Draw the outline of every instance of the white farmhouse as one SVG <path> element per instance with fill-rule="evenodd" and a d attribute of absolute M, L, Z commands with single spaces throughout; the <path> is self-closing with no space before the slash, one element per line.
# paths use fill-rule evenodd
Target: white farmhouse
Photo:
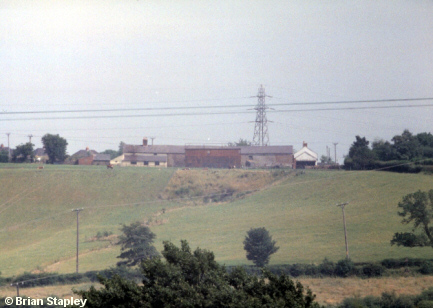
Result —
<path fill-rule="evenodd" d="M 306 142 L 303 142 L 303 148 L 294 154 L 296 169 L 304 169 L 308 166 L 316 166 L 318 161 L 318 154 L 313 151 L 309 149 Z"/>

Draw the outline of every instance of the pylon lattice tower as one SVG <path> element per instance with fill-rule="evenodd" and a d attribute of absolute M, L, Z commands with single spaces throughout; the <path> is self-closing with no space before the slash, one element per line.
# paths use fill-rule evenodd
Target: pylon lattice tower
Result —
<path fill-rule="evenodd" d="M 268 121 L 266 115 L 266 109 L 270 109 L 265 105 L 265 97 L 267 97 L 265 90 L 261 84 L 257 95 L 258 99 L 258 105 L 253 109 L 257 111 L 256 116 L 254 134 L 253 141 L 253 145 L 264 146 L 269 146 L 269 140 L 268 127 L 267 125 Z"/>

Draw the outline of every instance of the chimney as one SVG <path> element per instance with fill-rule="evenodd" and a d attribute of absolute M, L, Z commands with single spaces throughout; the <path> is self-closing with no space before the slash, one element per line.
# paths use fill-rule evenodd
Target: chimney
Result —
<path fill-rule="evenodd" d="M 4 147 L 3 143 L 2 145 L 1 143 L 0 148 L 3 149 Z"/>
<path fill-rule="evenodd" d="M 303 143 L 303 147 L 307 147 L 307 144 L 304 140 Z"/>
<path fill-rule="evenodd" d="M 89 147 L 86 147 L 86 151 L 89 151 Z"/>
<path fill-rule="evenodd" d="M 147 146 L 148 144 L 148 139 L 149 138 L 145 137 L 143 139 L 143 146 Z"/>

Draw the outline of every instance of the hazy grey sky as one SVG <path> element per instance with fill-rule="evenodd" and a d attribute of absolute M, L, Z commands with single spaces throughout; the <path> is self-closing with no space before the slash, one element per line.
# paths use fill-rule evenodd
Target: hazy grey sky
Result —
<path fill-rule="evenodd" d="M 7 144 L 7 132 L 11 132 L 11 147 L 27 142 L 29 133 L 34 135 L 32 141 L 37 147 L 41 146 L 41 137 L 46 133 L 59 134 L 68 140 L 68 154 L 87 147 L 100 151 L 117 148 L 120 141 L 139 145 L 144 136 L 156 137 L 155 144 L 212 144 L 253 138 L 255 114 L 249 109 L 258 102 L 254 97 L 262 83 L 271 98 L 266 99 L 268 104 L 300 103 L 330 101 L 388 99 L 433 97 L 433 1 L 150 1 L 146 0 L 102 1 L 39 1 L 0 0 L 0 143 Z M 414 133 L 432 132 L 433 107 L 324 111 L 280 112 L 281 110 L 431 104 L 431 101 L 383 102 L 374 104 L 273 106 L 276 110 L 268 113 L 270 145 L 292 145 L 298 150 L 304 141 L 321 156 L 336 141 L 340 161 L 357 135 L 366 136 L 371 142 L 376 138 L 390 139 L 407 128 Z M 22 111 L 91 110 L 105 109 L 216 106 L 228 106 L 243 105 L 236 108 L 177 110 L 23 114 L 4 114 Z M 237 114 L 214 114 L 190 116 L 172 116 L 83 118 L 90 116 L 109 116 L 207 112 L 214 112 L 229 111 Z M 76 119 L 51 119 L 74 116 Z"/>

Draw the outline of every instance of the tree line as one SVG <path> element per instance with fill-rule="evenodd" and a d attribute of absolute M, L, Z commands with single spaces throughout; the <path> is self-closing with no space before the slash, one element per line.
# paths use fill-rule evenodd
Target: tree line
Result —
<path fill-rule="evenodd" d="M 45 134 L 41 139 L 44 151 L 48 158 L 47 163 L 51 164 L 58 163 L 62 163 L 71 158 L 67 153 L 67 147 L 68 143 L 66 139 L 56 134 Z M 9 152 L 6 148 L 0 149 L 0 163 L 5 163 L 9 162 L 18 163 L 30 163 L 35 161 L 34 144 L 29 142 L 18 145 L 15 149 L 11 149 L 11 157 L 9 157 Z M 112 159 L 123 154 L 123 150 L 124 142 L 120 142 L 118 150 L 114 150 L 108 149 L 100 154 L 109 154 L 111 159 Z"/>
<path fill-rule="evenodd" d="M 381 139 L 373 141 L 371 144 L 365 137 L 356 136 L 344 161 L 344 167 L 348 170 L 365 170 L 380 169 L 401 172 L 418 172 L 422 170 L 421 165 L 428 165 L 433 166 L 433 134 L 425 132 L 414 135 L 408 130 L 404 130 L 401 135 L 396 135 L 389 141 Z"/>

